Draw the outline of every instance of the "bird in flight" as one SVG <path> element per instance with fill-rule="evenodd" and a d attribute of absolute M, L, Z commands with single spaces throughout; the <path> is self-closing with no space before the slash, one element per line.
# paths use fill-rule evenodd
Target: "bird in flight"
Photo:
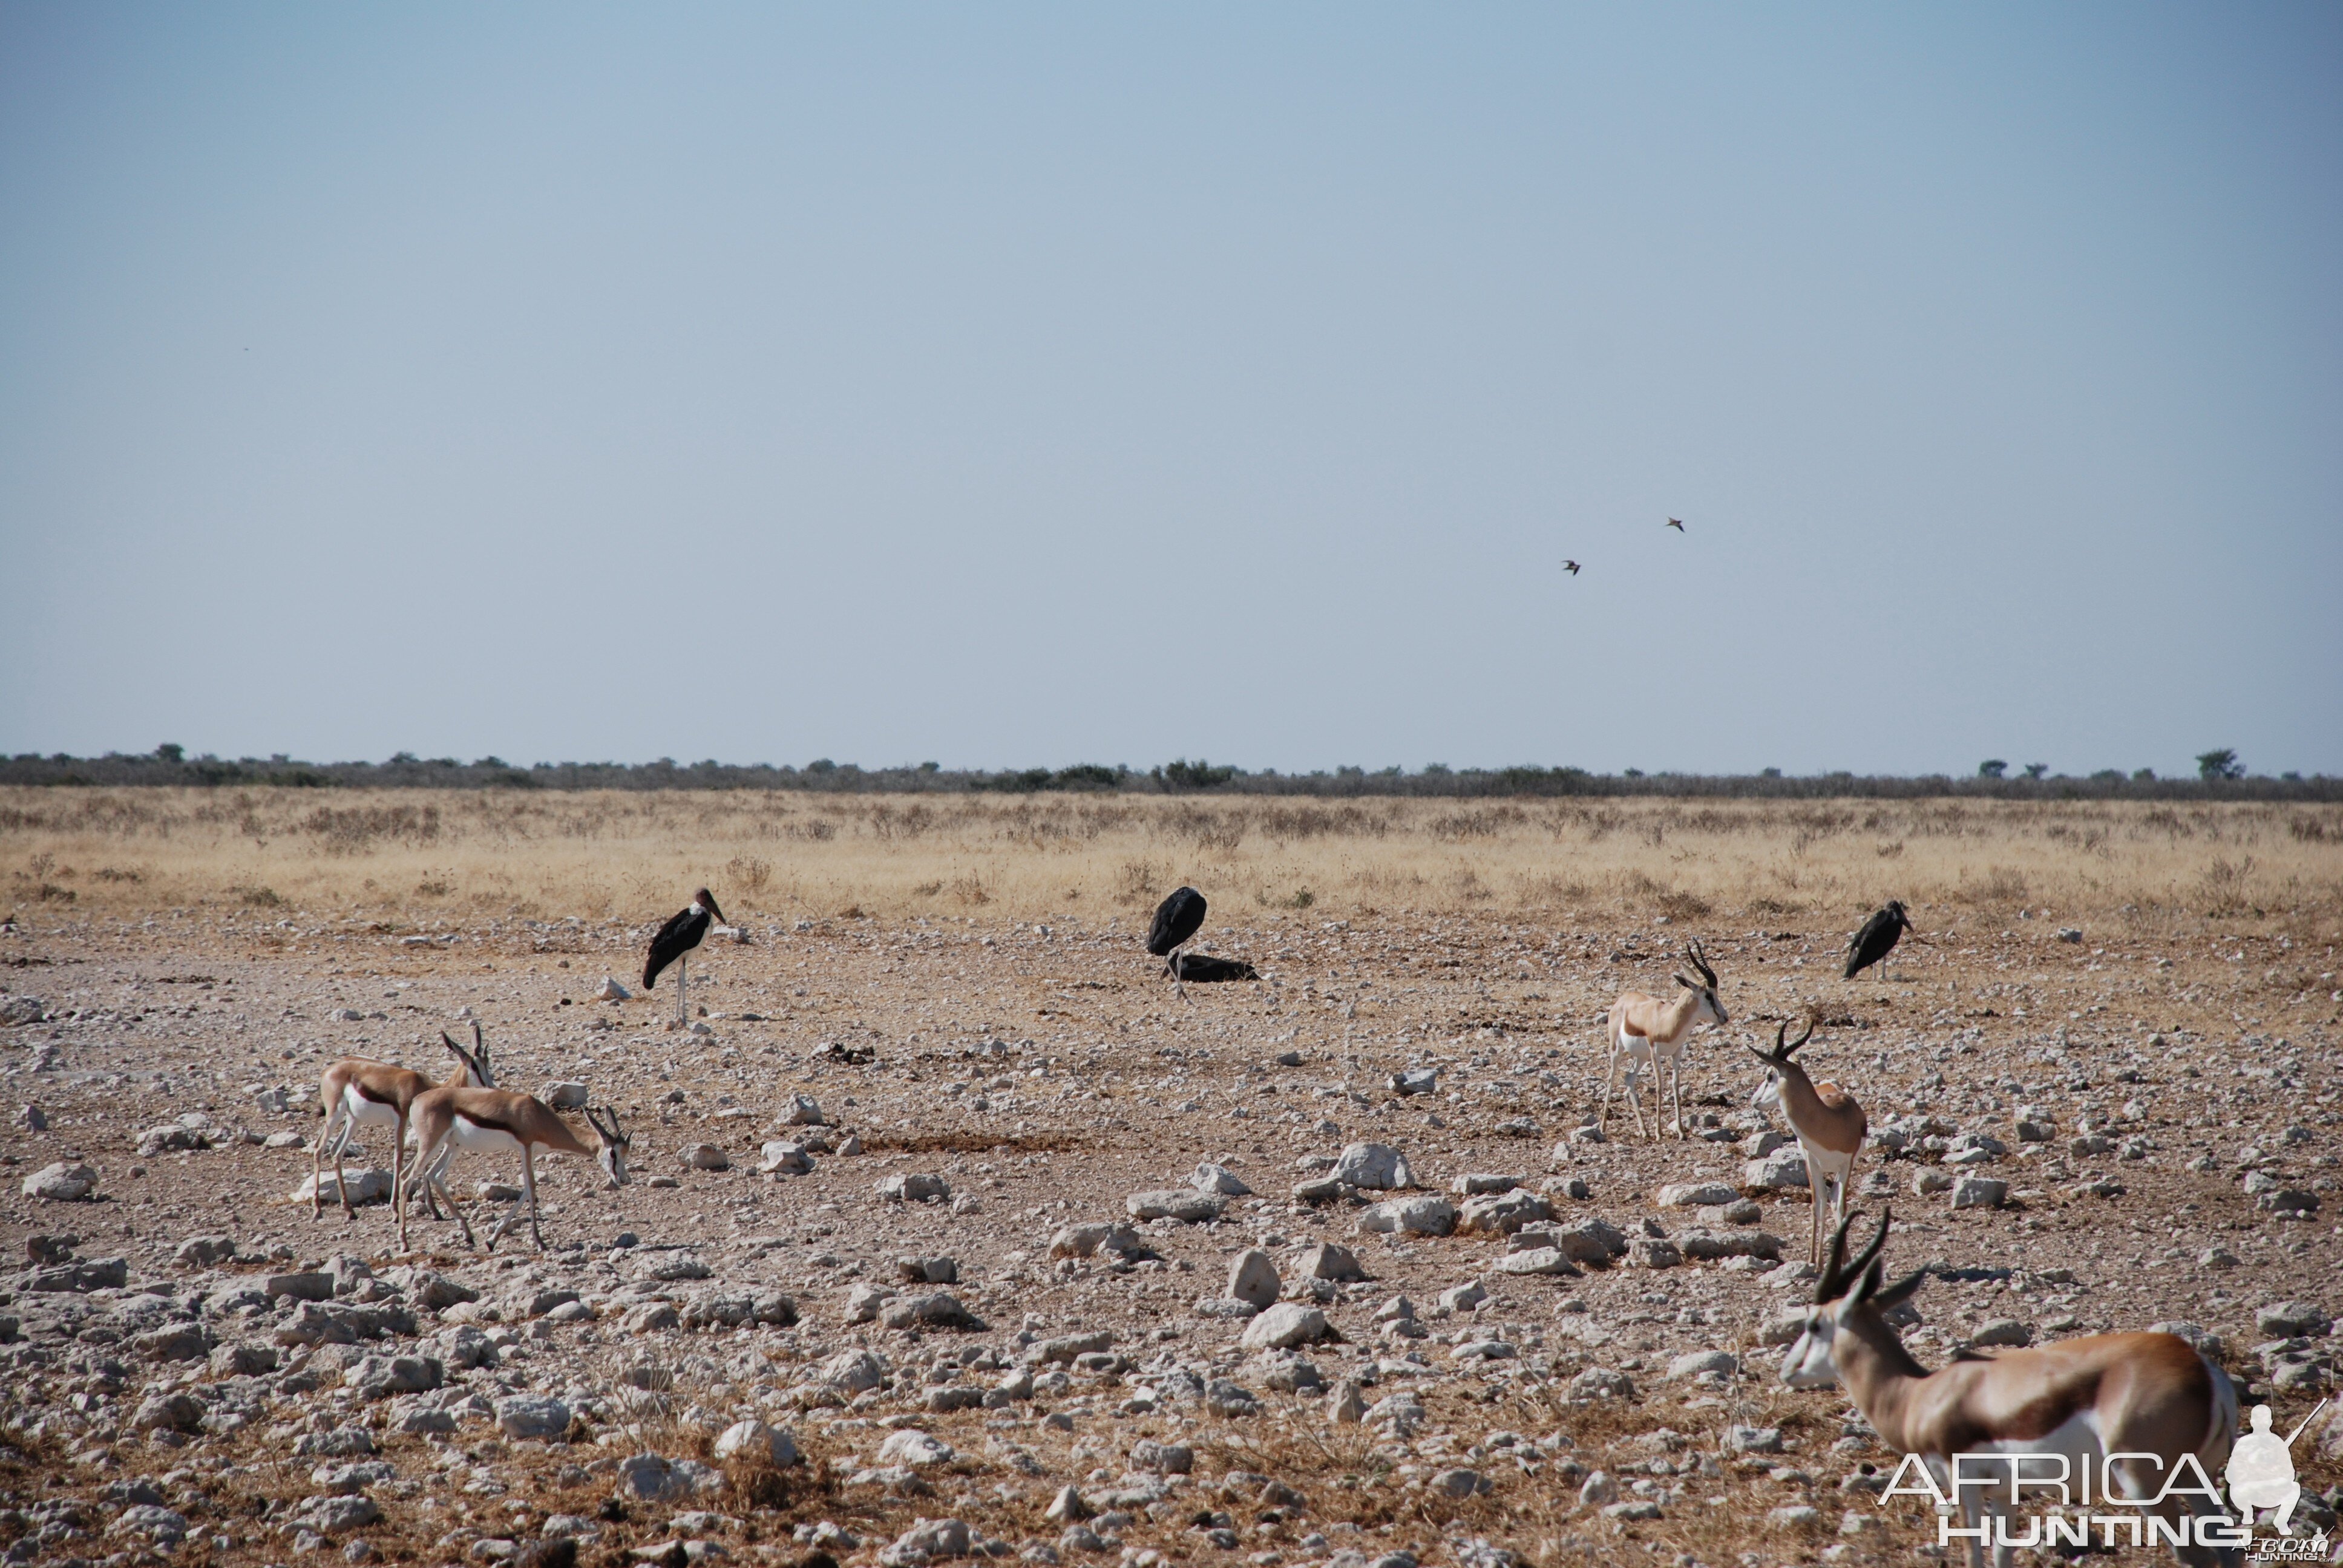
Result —
<path fill-rule="evenodd" d="M 1668 518 L 1665 526 L 1680 532 L 1684 531 L 1684 525 L 1680 519 L 1672 517 Z"/>
<path fill-rule="evenodd" d="M 1566 559 L 1563 564 L 1564 568 L 1573 575 L 1578 575 L 1581 569 L 1581 564 L 1574 559 Z"/>

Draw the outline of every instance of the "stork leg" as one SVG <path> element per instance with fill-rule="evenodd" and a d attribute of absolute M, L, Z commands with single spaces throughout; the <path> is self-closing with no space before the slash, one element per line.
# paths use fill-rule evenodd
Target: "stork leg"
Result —
<path fill-rule="evenodd" d="M 1170 966 L 1174 981 L 1175 996 L 1184 1000 L 1184 988 L 1182 960 L 1184 956 L 1176 947 L 1170 960 Z"/>
<path fill-rule="evenodd" d="M 679 1028 L 689 1028 L 688 976 L 689 953 L 679 957 L 678 966 L 678 1020 Z"/>

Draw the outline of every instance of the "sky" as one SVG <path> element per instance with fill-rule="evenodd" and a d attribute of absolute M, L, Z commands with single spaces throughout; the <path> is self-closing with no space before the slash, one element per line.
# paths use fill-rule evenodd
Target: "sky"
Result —
<path fill-rule="evenodd" d="M 1719 772 L 1968 773 L 1981 759 L 2190 774 L 2196 752 L 2231 746 L 2255 771 L 2343 772 L 2343 17 L 2335 5 L 0 5 L 0 752 L 189 751 L 328 759 L 422 756 L 1021 766 L 1204 758 L 1259 769 L 1520 764 Z"/>

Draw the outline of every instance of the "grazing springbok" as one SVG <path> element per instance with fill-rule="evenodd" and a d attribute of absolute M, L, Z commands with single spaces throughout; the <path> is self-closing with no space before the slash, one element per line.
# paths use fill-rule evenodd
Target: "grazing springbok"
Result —
<path fill-rule="evenodd" d="M 455 1213 L 468 1246 L 477 1244 L 468 1219 L 444 1182 L 447 1162 L 435 1166 L 436 1156 L 459 1149 L 499 1153 L 518 1151 L 521 1157 L 524 1189 L 533 1236 L 539 1251 L 546 1249 L 539 1226 L 534 1165 L 538 1150 L 563 1152 L 597 1160 L 615 1188 L 628 1183 L 625 1157 L 631 1138 L 622 1131 L 614 1109 L 606 1108 L 599 1118 L 590 1106 L 585 1111 L 599 1148 L 588 1149 L 564 1121 L 536 1097 L 520 1092 L 453 1086 L 434 1089 L 417 1098 L 412 1110 L 419 1145 L 417 1162 L 427 1192 L 435 1188 Z M 488 1251 L 518 1219 L 518 1209 L 494 1227 L 488 1242 Z M 407 1215 L 399 1212 L 399 1248 L 407 1250 Z"/>
<path fill-rule="evenodd" d="M 404 1205 L 404 1151 L 412 1104 L 421 1094 L 437 1086 L 414 1070 L 361 1057 L 335 1061 L 320 1075 L 319 1103 L 325 1120 L 313 1150 L 313 1220 L 322 1217 L 321 1179 L 327 1141 L 333 1140 L 331 1158 L 347 1223 L 356 1218 L 344 1179 L 343 1154 L 361 1122 L 392 1127 L 391 1156 L 394 1173 L 393 1203 Z M 442 1042 L 459 1060 L 446 1085 L 494 1088 L 491 1056 L 478 1021 L 474 1020 L 475 1048 L 468 1052 L 442 1030 Z"/>
<path fill-rule="evenodd" d="M 1885 1446 L 1906 1456 L 1889 1489 L 1889 1495 L 1931 1495 L 1959 1506 L 1972 1568 L 1980 1568 L 1989 1531 L 1997 1568 L 2006 1568 L 2013 1545 L 2085 1544 L 2095 1507 L 2108 1514 L 2138 1514 L 2150 1546 L 2163 1541 L 2183 1564 L 2221 1562 L 2224 1548 L 2207 1543 L 2204 1527 L 2223 1513 L 2212 1477 L 2221 1474 L 2237 1431 L 2239 1402 L 2229 1379 L 2184 1339 L 2162 1332 L 2092 1335 L 1985 1357 L 1969 1351 L 1932 1374 L 1913 1360 L 1885 1316 L 1911 1297 L 1926 1278 L 1925 1268 L 1883 1288 L 1880 1254 L 1891 1221 L 1884 1211 L 1877 1232 L 1850 1265 L 1845 1261 L 1848 1223 L 1837 1227 L 1802 1332 L 1785 1356 L 1781 1379 L 1795 1389 L 1843 1385 Z M 2006 1516 L 2013 1502 L 2071 1503 L 2078 1492 L 2084 1514 L 2040 1517 L 2025 1538 L 2010 1543 Z M 1907 1492 L 1901 1478 L 1916 1461 L 1926 1476 Z M 2240 1541 L 2225 1523 L 2212 1534 Z"/>
<path fill-rule="evenodd" d="M 1644 1069 L 1650 1068 L 1664 1107 L 1674 1097 L 1675 1135 L 1683 1137 L 1680 1090 L 1680 1060 L 1690 1030 L 1703 1021 L 1722 1027 L 1730 1020 L 1716 994 L 1718 980 L 1696 940 L 1688 944 L 1687 960 L 1703 978 L 1698 982 L 1679 972 L 1674 975 L 1681 991 L 1668 1001 L 1634 991 L 1624 992 L 1608 1012 L 1609 1067 L 1598 1125 L 1607 1128 L 1608 1105 L 1623 1063 L 1625 1067 L 1625 1091 L 1640 1133 L 1644 1131 L 1637 1084 Z"/>
<path fill-rule="evenodd" d="M 1769 1066 L 1766 1076 L 1751 1098 L 1754 1108 L 1778 1108 L 1789 1122 L 1805 1160 L 1812 1210 L 1809 1262 L 1820 1263 L 1825 1229 L 1845 1222 L 1852 1169 L 1868 1128 L 1866 1115 L 1858 1101 L 1831 1081 L 1815 1083 L 1790 1056 L 1809 1040 L 1815 1026 L 1810 1020 L 1799 1041 L 1785 1043 L 1787 1023 L 1779 1026 L 1775 1048 L 1770 1053 L 1754 1046 L 1745 1047 Z M 1829 1221 L 1824 1220 L 1826 1199 L 1835 1210 Z"/>

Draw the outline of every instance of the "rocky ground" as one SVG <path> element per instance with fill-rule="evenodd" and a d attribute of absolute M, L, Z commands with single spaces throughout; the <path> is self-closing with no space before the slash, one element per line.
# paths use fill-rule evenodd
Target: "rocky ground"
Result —
<path fill-rule="evenodd" d="M 986 1555 L 1077 1563 L 1892 1563 L 1936 1553 L 1920 1504 L 1875 1497 L 1892 1462 L 1841 1394 L 1785 1392 L 1774 1374 L 1789 1309 L 1806 1298 L 1809 1212 L 1775 1124 L 1745 1107 L 1762 1070 L 1739 1045 L 1818 1011 L 1805 1062 L 1862 1097 L 1875 1137 L 1855 1174 L 1863 1210 L 1896 1206 L 1889 1266 L 1933 1270 L 1907 1341 L 1921 1358 L 2117 1328 L 2182 1325 L 2291 1427 L 2335 1377 L 2336 933 L 2307 919 L 2057 920 L 1976 911 L 1859 983 L 1837 979 L 1838 930 L 1702 930 L 1733 1022 L 1688 1053 L 1685 1140 L 1645 1141 L 1617 1106 L 1603 1137 L 1598 1012 L 1624 985 L 1664 986 L 1683 924 L 1564 930 L 1467 916 L 1318 922 L 1297 911 L 1217 935 L 1264 978 L 1171 993 L 1126 927 L 755 921 L 693 964 L 693 1027 L 662 1030 L 673 994 L 598 1000 L 606 975 L 631 984 L 649 929 L 516 921 L 427 930 L 195 910 L 142 921 L 0 927 L 8 1249 L 25 1263 L 0 1298 L 7 1562 L 287 1562 L 307 1552 L 422 1563 L 917 1563 Z M 352 1053 L 444 1071 L 477 1020 L 503 1087 L 581 1086 L 628 1129 L 633 1182 L 611 1191 L 584 1161 L 546 1161 L 540 1252 L 524 1218 L 490 1254 L 421 1215 L 402 1257 L 384 1202 L 315 1220 L 306 1195 L 318 1070 Z M 514 1172 L 464 1156 L 452 1183 L 479 1219 L 511 1214 Z M 2307 1484 L 2330 1488 L 2343 1428 L 2315 1427 L 2296 1448 Z M 348 1162 L 355 1191 L 389 1156 L 378 1132 Z"/>

